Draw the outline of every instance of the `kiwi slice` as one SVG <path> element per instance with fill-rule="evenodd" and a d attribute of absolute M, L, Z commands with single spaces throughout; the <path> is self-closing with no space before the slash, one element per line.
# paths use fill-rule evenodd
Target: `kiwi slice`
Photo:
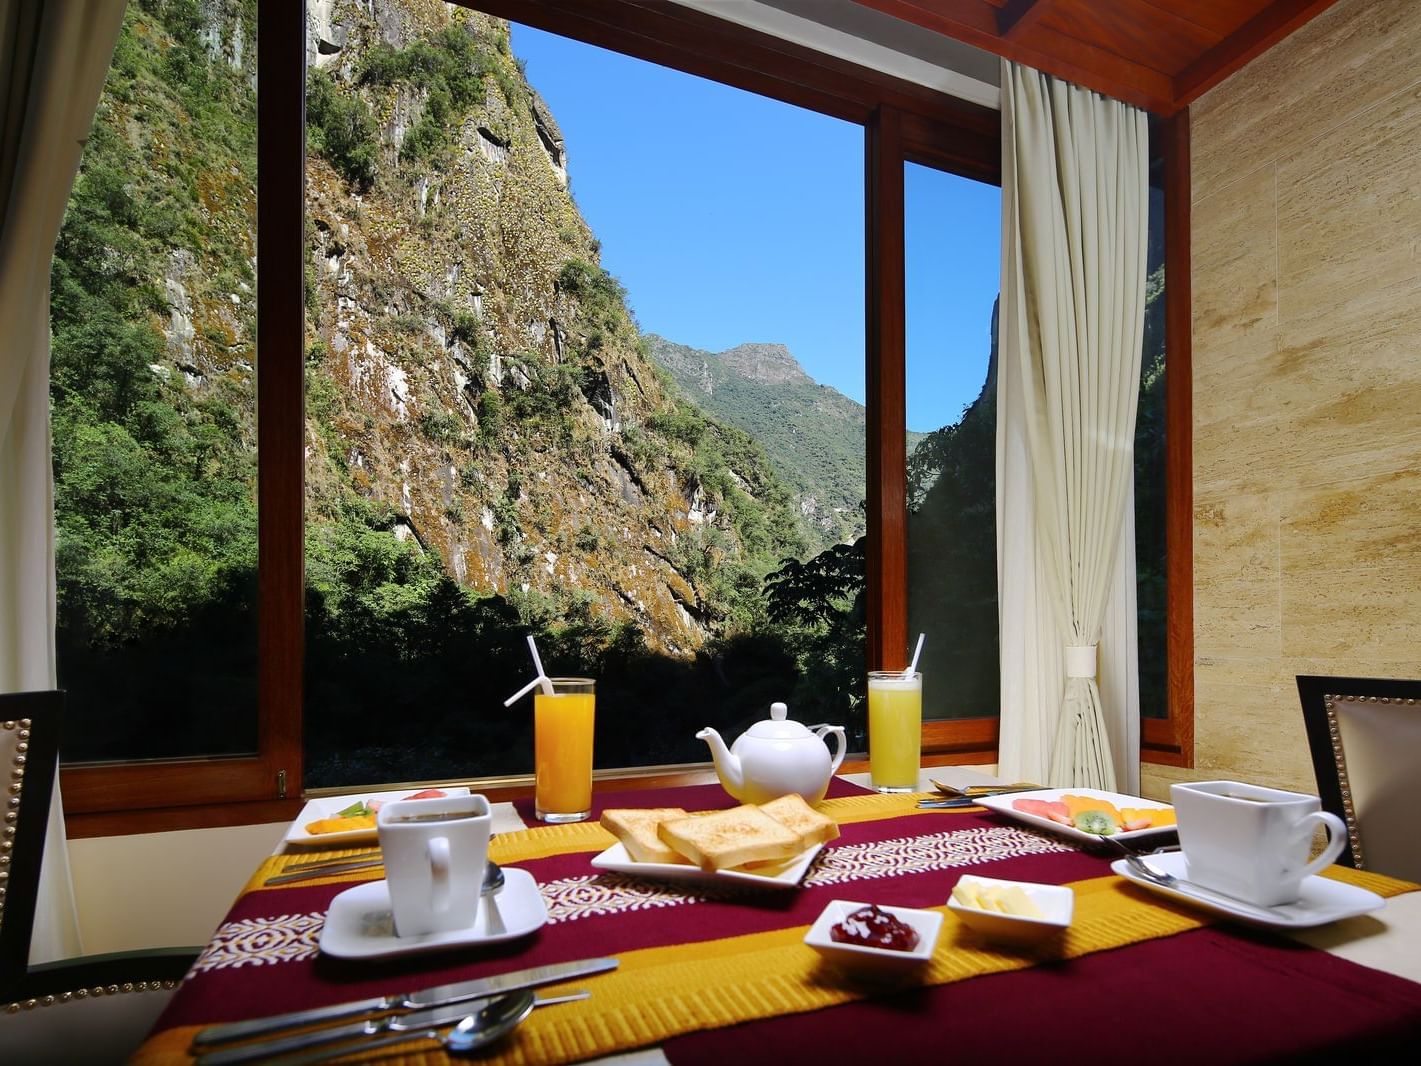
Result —
<path fill-rule="evenodd" d="M 1114 821 L 1104 812 L 1096 810 L 1088 810 L 1082 812 L 1075 817 L 1075 827 L 1083 832 L 1103 836 L 1113 835 L 1116 831 L 1117 827 Z"/>

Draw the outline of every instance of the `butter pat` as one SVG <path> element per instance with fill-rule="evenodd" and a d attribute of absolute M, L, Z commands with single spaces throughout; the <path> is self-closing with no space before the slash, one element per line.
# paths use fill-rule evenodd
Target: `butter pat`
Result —
<path fill-rule="evenodd" d="M 1007 881 L 964 874 L 953 888 L 947 907 L 976 932 L 992 938 L 1024 943 L 1060 932 L 1069 926 L 1072 918 L 1074 894 L 1070 887 L 1026 882 Z"/>

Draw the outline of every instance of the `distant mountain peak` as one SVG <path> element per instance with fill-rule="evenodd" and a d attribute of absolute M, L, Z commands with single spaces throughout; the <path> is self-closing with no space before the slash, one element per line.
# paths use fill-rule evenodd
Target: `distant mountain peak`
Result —
<path fill-rule="evenodd" d="M 710 394 L 714 391 L 716 376 L 727 373 L 744 380 L 766 385 L 815 383 L 785 345 L 778 343 L 744 343 L 718 353 L 701 350 L 677 343 L 655 334 L 644 334 L 659 361 L 688 378 L 692 378 L 701 391 Z"/>
<path fill-rule="evenodd" d="M 723 365 L 744 377 L 765 384 L 773 385 L 812 380 L 785 345 L 776 343 L 745 343 L 719 353 L 717 357 Z"/>

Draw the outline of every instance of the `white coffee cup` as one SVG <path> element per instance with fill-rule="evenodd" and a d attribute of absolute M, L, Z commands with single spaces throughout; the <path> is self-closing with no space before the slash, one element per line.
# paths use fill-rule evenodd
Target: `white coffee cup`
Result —
<path fill-rule="evenodd" d="M 1214 781 L 1175 784 L 1170 787 L 1181 847 L 1187 861 L 1189 880 L 1264 907 L 1291 903 L 1299 899 L 1302 880 L 1331 864 L 1347 844 L 1346 826 L 1337 816 L 1320 810 L 1318 797 L 1232 781 Z M 1317 859 L 1307 862 L 1316 825 L 1327 826 L 1329 842 Z"/>
<path fill-rule="evenodd" d="M 411 936 L 470 928 L 476 920 L 487 862 L 491 823 L 490 805 L 484 795 L 472 794 L 428 799 L 395 801 L 384 804 L 377 814 L 377 824 L 397 936 Z"/>

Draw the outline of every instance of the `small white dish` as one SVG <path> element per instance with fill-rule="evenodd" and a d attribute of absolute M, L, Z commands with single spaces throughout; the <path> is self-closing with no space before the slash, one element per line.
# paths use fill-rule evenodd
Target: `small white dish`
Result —
<path fill-rule="evenodd" d="M 1236 906 L 1213 894 L 1196 893 L 1190 886 L 1164 886 L 1142 877 L 1122 859 L 1111 864 L 1114 872 L 1140 886 L 1238 920 L 1274 928 L 1310 928 L 1374 911 L 1385 906 L 1385 899 L 1371 891 L 1321 876 L 1309 876 L 1302 881 L 1300 898 L 1292 903 L 1263 908 L 1241 901 Z M 1147 856 L 1150 865 L 1172 876 L 1188 879 L 1189 874 L 1187 859 L 1181 851 Z"/>
<path fill-rule="evenodd" d="M 473 925 L 464 929 L 402 937 L 395 935 L 392 909 L 387 882 L 382 880 L 363 883 L 341 893 L 332 900 L 319 941 L 321 953 L 335 957 L 351 959 L 381 958 L 503 942 L 531 934 L 547 922 L 546 906 L 533 876 L 521 869 L 503 867 L 505 882 L 500 892 L 482 899 Z"/>
<path fill-rule="evenodd" d="M 1035 800 L 1053 802 L 1068 794 L 1107 801 L 1120 809 L 1129 808 L 1170 810 L 1170 804 L 1091 788 L 1069 788 L 1065 789 L 1047 789 L 982 797 L 974 801 L 979 805 L 1022 822 L 1084 842 L 1093 843 L 1101 839 L 1099 835 L 1084 832 L 1070 825 L 1066 825 L 1042 816 L 1017 809 L 1012 804 L 1018 800 Z M 1177 826 L 1170 825 L 1111 834 L 1111 840 L 1130 841 L 1174 832 Z"/>
<path fill-rule="evenodd" d="M 1007 914 L 966 906 L 950 898 L 947 905 L 965 924 L 983 934 L 996 939 L 1022 943 L 1039 940 L 1062 931 L 1070 926 L 1073 917 L 1074 895 L 1072 888 L 1064 886 L 988 878 L 964 874 L 958 882 L 979 886 L 1019 887 L 1043 914 L 1040 918 Z"/>
<path fill-rule="evenodd" d="M 937 911 L 878 905 L 880 909 L 917 931 L 919 942 L 913 950 L 903 951 L 832 940 L 831 930 L 849 915 L 870 904 L 862 902 L 834 900 L 827 905 L 806 934 L 804 942 L 828 960 L 844 968 L 869 976 L 898 977 L 930 961 L 936 946 L 945 916 Z"/>
<path fill-rule="evenodd" d="M 590 860 L 594 868 L 633 876 L 691 883 L 724 885 L 735 884 L 763 888 L 788 889 L 798 885 L 824 846 L 818 844 L 790 859 L 750 869 L 704 870 L 695 865 L 635 862 L 620 841 Z"/>
<path fill-rule="evenodd" d="M 378 842 L 378 831 L 374 826 L 336 833 L 312 834 L 306 831 L 306 825 L 315 821 L 334 817 L 342 810 L 359 801 L 368 802 L 373 799 L 384 801 L 398 800 L 413 795 L 421 789 L 408 789 L 333 797 L 316 798 L 307 802 L 297 817 L 291 824 L 283 840 L 287 844 L 314 846 L 340 845 Z M 450 796 L 469 795 L 470 789 L 466 786 L 439 786 L 439 790 Z"/>

